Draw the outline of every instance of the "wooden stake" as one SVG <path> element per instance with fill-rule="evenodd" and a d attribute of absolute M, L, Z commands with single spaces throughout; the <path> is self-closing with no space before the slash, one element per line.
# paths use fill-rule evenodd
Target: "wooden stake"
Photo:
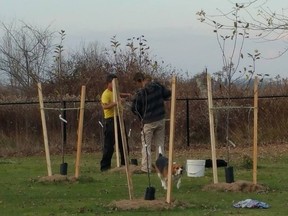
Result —
<path fill-rule="evenodd" d="M 214 121 L 213 105 L 212 96 L 212 92 L 211 81 L 211 77 L 208 73 L 207 76 L 207 80 L 208 98 L 208 105 L 209 115 L 210 131 L 211 149 L 212 156 L 212 160 L 213 176 L 214 184 L 218 183 L 217 163 L 216 160 L 216 144 L 215 140 Z"/>
<path fill-rule="evenodd" d="M 122 141 L 123 151 L 125 162 L 126 173 L 128 188 L 130 201 L 131 200 L 133 199 L 133 188 L 132 179 L 130 175 L 129 168 L 128 151 L 126 135 L 124 123 L 123 118 L 123 113 L 121 105 L 121 101 L 117 99 L 120 99 L 120 97 L 118 89 L 118 82 L 117 78 L 114 78 L 112 82 L 112 86 L 113 84 L 115 88 L 112 90 L 115 91 L 116 97 L 117 107 L 117 111 L 119 120 L 121 135 Z M 113 83 L 114 81 L 114 85 Z"/>
<path fill-rule="evenodd" d="M 254 133 L 253 142 L 253 184 L 257 184 L 257 161 L 258 149 L 257 145 L 258 139 L 258 79 L 259 78 L 255 77 L 254 84 L 254 130 L 253 135 Z"/>
<path fill-rule="evenodd" d="M 119 151 L 119 147 L 118 132 L 117 115 L 117 109 L 118 108 L 114 107 L 114 126 L 115 142 L 115 147 L 116 157 L 116 161 L 117 167 L 120 167 L 120 162 Z M 117 100 L 117 98 L 116 91 L 113 90 L 113 102 L 116 102 Z M 112 89 L 115 89 L 116 88 L 115 86 L 115 82 L 112 82 Z"/>
<path fill-rule="evenodd" d="M 41 117 L 43 133 L 44 141 L 45 151 L 47 167 L 48 172 L 48 176 L 52 176 L 51 162 L 50 157 L 50 153 L 49 149 L 48 138 L 46 122 L 45 114 L 44 109 L 44 105 L 42 92 L 42 88 L 41 83 L 38 83 L 37 85 L 38 89 L 39 101 Z"/>
<path fill-rule="evenodd" d="M 172 84 L 171 91 L 172 89 L 171 96 L 171 101 L 170 120 L 170 127 L 169 144 L 168 171 L 168 175 L 167 192 L 166 201 L 167 203 L 171 203 L 172 185 L 172 173 L 173 155 L 174 142 L 175 126 L 175 115 L 176 97 L 176 79 L 174 76 L 172 79 Z"/>
<path fill-rule="evenodd" d="M 86 88 L 85 86 L 82 86 L 81 93 L 80 110 L 79 122 L 78 127 L 78 132 L 77 147 L 77 151 L 75 167 L 75 178 L 78 178 L 79 176 L 80 159 L 81 153 L 82 143 L 83 131 L 84 113 L 85 100 Z"/>

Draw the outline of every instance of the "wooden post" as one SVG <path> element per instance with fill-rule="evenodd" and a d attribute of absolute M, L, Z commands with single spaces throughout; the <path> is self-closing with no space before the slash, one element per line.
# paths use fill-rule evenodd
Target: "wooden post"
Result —
<path fill-rule="evenodd" d="M 51 162 L 50 157 L 50 153 L 49 149 L 48 138 L 46 122 L 45 114 L 44 109 L 44 105 L 42 92 L 42 88 L 41 83 L 38 83 L 37 87 L 38 87 L 39 102 L 40 108 L 41 117 L 42 123 L 43 134 L 44 140 L 45 151 L 46 157 L 47 168 L 48 172 L 48 176 L 52 176 Z"/>
<path fill-rule="evenodd" d="M 174 76 L 172 79 L 172 84 L 171 91 L 172 89 L 171 96 L 171 101 L 170 120 L 170 127 L 169 144 L 168 171 L 168 175 L 167 192 L 166 201 L 167 203 L 171 203 L 172 185 L 172 173 L 173 155 L 174 142 L 175 126 L 175 114 L 176 96 L 176 79 Z"/>
<path fill-rule="evenodd" d="M 112 84 L 114 87 L 113 91 L 115 91 L 116 97 L 117 106 L 117 110 L 119 121 L 121 134 L 123 150 L 124 157 L 125 163 L 126 173 L 128 188 L 130 201 L 131 200 L 133 199 L 133 188 L 132 179 L 130 175 L 129 168 L 128 151 L 126 135 L 124 123 L 123 118 L 123 111 L 121 105 L 120 97 L 118 89 L 118 82 L 117 78 L 114 78 L 112 82 Z M 114 85 L 113 83 L 114 81 Z"/>
<path fill-rule="evenodd" d="M 75 167 L 75 178 L 78 178 L 79 176 L 80 159 L 81 153 L 82 143 L 83 131 L 84 113 L 85 97 L 86 91 L 86 87 L 84 86 L 82 86 L 81 93 L 80 109 L 80 113 L 78 127 L 78 132 L 77 147 L 77 151 Z"/>
<path fill-rule="evenodd" d="M 213 109 L 212 92 L 211 81 L 211 77 L 208 73 L 207 75 L 207 80 L 208 98 L 208 107 L 209 115 L 210 131 L 211 149 L 212 156 L 212 160 L 213 176 L 214 184 L 218 183 L 217 162 L 216 164 L 216 147 L 214 126 L 214 118 Z"/>
<path fill-rule="evenodd" d="M 120 167 L 120 163 L 119 150 L 119 145 L 118 134 L 118 130 L 117 117 L 116 119 L 117 115 L 117 107 L 114 107 L 114 126 L 115 142 L 115 147 L 116 157 L 116 161 L 117 167 Z M 113 102 L 116 102 L 117 100 L 117 98 L 116 91 L 113 90 Z M 115 89 L 116 88 L 115 86 L 115 82 L 112 82 L 112 89 Z"/>
<path fill-rule="evenodd" d="M 257 157 L 258 153 L 257 149 L 258 149 L 257 145 L 258 139 L 258 79 L 259 78 L 255 77 L 254 84 L 254 130 L 253 135 L 254 133 L 253 142 L 253 184 L 257 184 Z"/>

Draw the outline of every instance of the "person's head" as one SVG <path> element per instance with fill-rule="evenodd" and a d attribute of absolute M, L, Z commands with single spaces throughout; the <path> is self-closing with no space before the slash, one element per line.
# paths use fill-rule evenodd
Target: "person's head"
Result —
<path fill-rule="evenodd" d="M 137 82 L 141 82 L 145 79 L 145 75 L 143 74 L 144 73 L 139 72 L 135 73 L 135 74 L 133 78 L 133 81 Z"/>
<path fill-rule="evenodd" d="M 106 78 L 106 84 L 111 83 L 112 82 L 114 78 L 116 78 L 118 77 L 114 74 L 108 74 Z"/>
<path fill-rule="evenodd" d="M 114 74 L 108 74 L 106 78 L 106 83 L 108 88 L 111 89 L 112 89 L 112 82 L 114 78 L 116 78 L 118 77 Z"/>
<path fill-rule="evenodd" d="M 151 81 L 151 76 L 147 75 L 143 74 L 145 73 L 138 72 L 136 73 L 135 74 L 133 78 L 133 82 L 134 81 L 139 85 L 143 87 L 144 87 L 146 83 Z"/>

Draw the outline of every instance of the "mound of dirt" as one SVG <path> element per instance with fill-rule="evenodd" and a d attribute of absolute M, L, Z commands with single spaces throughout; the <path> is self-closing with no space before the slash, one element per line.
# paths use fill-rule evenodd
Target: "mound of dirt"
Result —
<path fill-rule="evenodd" d="M 257 192 L 255 193 L 265 192 L 269 189 L 268 188 L 262 185 L 258 184 L 253 184 L 253 183 L 248 181 L 238 180 L 238 181 L 231 183 L 220 183 L 205 185 L 203 189 L 205 191 L 216 191 L 235 192 Z"/>
<path fill-rule="evenodd" d="M 126 173 L 126 167 L 124 166 L 120 166 L 122 167 L 116 167 L 109 170 L 109 172 L 117 172 Z M 138 166 L 130 164 L 129 166 L 129 170 L 131 174 L 132 173 L 136 172 L 140 170 L 140 166 Z"/>
<path fill-rule="evenodd" d="M 157 210 L 166 209 L 171 209 L 177 207 L 182 208 L 186 208 L 191 207 L 191 204 L 186 203 L 182 202 L 176 200 L 170 203 L 171 204 L 168 203 L 164 200 L 150 200 L 138 199 L 135 199 L 131 200 L 124 200 L 114 201 L 108 206 L 114 210 L 119 210 L 117 209 L 126 210 L 135 210 L 140 208 Z"/>
<path fill-rule="evenodd" d="M 75 182 L 76 180 L 77 179 L 73 176 L 70 176 L 70 177 L 66 175 L 54 174 L 56 175 L 48 176 L 40 177 L 38 181 L 41 182 L 65 182 L 63 181 L 71 182 Z"/>

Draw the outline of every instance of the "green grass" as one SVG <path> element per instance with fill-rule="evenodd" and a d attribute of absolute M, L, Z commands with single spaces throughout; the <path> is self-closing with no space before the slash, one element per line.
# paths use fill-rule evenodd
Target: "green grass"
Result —
<path fill-rule="evenodd" d="M 22 158 L 0 158 L 0 215 L 8 216 L 19 215 L 27 216 L 38 215 L 44 216 L 65 215 L 116 215 L 122 216 L 147 215 L 151 216 L 158 215 L 180 215 L 206 215 L 210 216 L 234 215 L 269 216 L 280 215 L 288 215 L 288 180 L 287 169 L 288 155 L 281 155 L 281 157 L 269 157 L 259 159 L 258 179 L 258 183 L 268 186 L 270 189 L 268 193 L 221 192 L 205 191 L 201 190 L 204 186 L 213 182 L 212 169 L 205 169 L 205 177 L 194 178 L 183 176 L 181 189 L 177 190 L 174 186 L 172 193 L 172 197 L 180 203 L 185 203 L 185 206 L 181 204 L 170 210 L 161 210 L 144 209 L 124 211 L 125 210 L 117 210 L 109 206 L 114 200 L 118 200 L 129 199 L 126 177 L 125 173 L 113 172 L 100 173 L 99 168 L 99 154 L 83 154 L 81 158 L 80 177 L 78 181 L 74 182 L 39 182 L 39 177 L 47 176 L 46 160 L 44 156 L 37 156 Z M 268 209 L 237 209 L 232 206 L 233 203 L 247 198 L 256 199 L 268 203 L 271 207 Z M 134 174 L 132 177 L 134 192 L 134 198 L 139 199 L 144 198 L 145 191 L 148 184 L 148 180 L 146 175 L 138 175 Z M 245 180 L 252 181 L 252 171 L 243 168 L 234 161 L 234 176 L 235 180 Z M 156 199 L 165 199 L 166 193 L 160 186 L 160 182 L 156 174 L 152 174 L 151 179 L 152 184 L 156 189 Z M 74 164 L 75 158 L 73 154 L 65 157 L 68 164 L 68 176 L 74 176 Z M 51 156 L 53 174 L 58 174 L 61 161 L 61 156 Z M 218 168 L 219 182 L 225 182 L 224 168 Z"/>

